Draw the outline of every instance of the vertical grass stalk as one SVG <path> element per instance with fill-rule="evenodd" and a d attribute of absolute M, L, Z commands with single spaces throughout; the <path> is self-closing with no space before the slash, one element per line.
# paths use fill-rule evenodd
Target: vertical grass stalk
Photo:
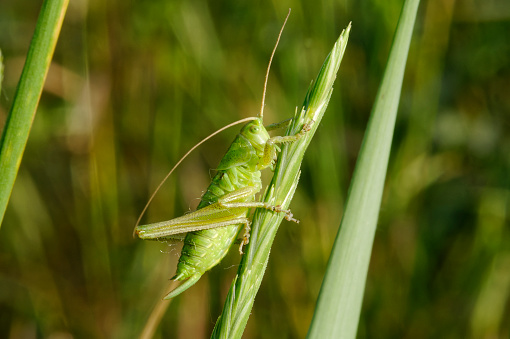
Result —
<path fill-rule="evenodd" d="M 306 96 L 301 110 L 296 112 L 295 116 L 285 135 L 293 135 L 299 132 L 304 124 L 314 121 L 310 131 L 300 140 L 282 147 L 282 151 L 277 162 L 273 178 L 267 189 L 263 200 L 273 205 L 281 205 L 284 209 L 288 208 L 298 183 L 301 163 L 305 152 L 319 124 L 326 109 L 333 90 L 333 85 L 346 47 L 351 25 L 349 25 L 342 33 L 324 63 L 314 83 L 309 90 Z M 241 338 L 249 316 L 257 292 L 260 286 L 269 257 L 269 253 L 277 230 L 284 216 L 280 213 L 274 213 L 260 209 L 255 212 L 253 220 L 250 242 L 242 259 L 239 269 L 228 294 L 222 313 L 217 322 L 211 338 Z"/>
<path fill-rule="evenodd" d="M 349 191 L 344 215 L 334 245 L 307 338 L 355 338 L 357 330 L 374 236 L 378 218 L 393 134 L 405 67 L 419 0 L 406 0 L 401 13 L 384 76 L 375 101 Z"/>
<path fill-rule="evenodd" d="M 12 106 L 6 121 L 0 144 L 0 227 L 10 197 L 35 115 L 38 104 L 60 31 L 69 0 L 46 0 L 43 4 L 37 22 L 20 80 L 17 87 Z"/>

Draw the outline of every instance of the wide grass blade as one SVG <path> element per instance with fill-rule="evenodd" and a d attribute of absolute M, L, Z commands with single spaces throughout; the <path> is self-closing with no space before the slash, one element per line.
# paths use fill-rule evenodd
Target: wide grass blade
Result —
<path fill-rule="evenodd" d="M 357 330 L 374 236 L 378 218 L 393 134 L 405 67 L 419 0 L 407 0 L 404 4 L 397 28 L 383 80 L 379 89 L 354 173 L 342 222 L 329 261 L 326 274 L 320 292 L 314 315 L 307 338 L 355 338 Z"/>
<path fill-rule="evenodd" d="M 3 132 L 0 144 L 0 227 L 10 197 L 35 115 L 37 107 L 59 34 L 69 0 L 46 0 L 43 4 L 36 26 L 33 38 L 30 45 L 25 64 Z"/>
<path fill-rule="evenodd" d="M 333 90 L 333 85 L 346 47 L 351 25 L 343 31 L 324 63 L 313 85 L 309 90 L 305 98 L 302 109 L 297 112 L 285 135 L 294 135 L 300 131 L 303 125 L 312 121 L 311 130 L 300 140 L 284 146 L 278 160 L 272 181 L 269 185 L 263 200 L 273 205 L 281 205 L 284 209 L 288 208 L 298 183 L 301 163 L 305 152 L 315 132 L 326 109 Z M 274 213 L 259 209 L 254 216 L 250 241 L 246 253 L 242 258 L 240 266 L 227 297 L 222 314 L 218 320 L 211 338 L 241 338 L 249 316 L 257 292 L 260 286 L 269 257 L 269 253 L 277 230 L 284 216 L 280 213 Z"/>

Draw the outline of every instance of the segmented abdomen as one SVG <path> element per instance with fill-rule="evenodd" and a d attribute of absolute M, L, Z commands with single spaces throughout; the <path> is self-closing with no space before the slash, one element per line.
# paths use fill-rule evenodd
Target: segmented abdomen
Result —
<path fill-rule="evenodd" d="M 227 226 L 198 231 L 190 232 L 186 235 L 175 275 L 172 279 L 177 280 L 183 280 L 192 276 L 197 273 L 202 274 L 216 265 L 223 259 L 236 239 L 242 224 Z M 249 185 L 261 185 L 260 171 L 251 171 L 247 168 L 243 166 L 236 167 L 218 172 L 213 179 L 207 190 L 204 194 L 196 210 L 217 202 L 219 197 Z"/>

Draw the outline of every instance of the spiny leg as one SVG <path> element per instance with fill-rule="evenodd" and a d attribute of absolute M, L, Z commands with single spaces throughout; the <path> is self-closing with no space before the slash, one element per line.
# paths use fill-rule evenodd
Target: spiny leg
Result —
<path fill-rule="evenodd" d="M 247 218 L 247 222 L 243 225 L 245 225 L 244 230 L 243 238 L 239 247 L 239 252 L 242 256 L 244 254 L 243 250 L 243 246 L 248 245 L 250 236 L 251 226 L 250 227 L 251 223 Z"/>
<path fill-rule="evenodd" d="M 294 222 L 299 223 L 299 220 L 293 218 L 293 215 L 290 210 L 282 209 L 281 205 L 271 205 L 270 203 L 262 202 L 247 202 L 231 203 L 227 203 L 222 201 L 218 201 L 219 205 L 225 208 L 263 208 L 274 212 L 281 213 L 285 213 L 285 219 L 289 221 L 293 221 Z"/>
<path fill-rule="evenodd" d="M 283 210 L 279 204 L 278 206 L 274 206 L 276 207 L 275 212 L 285 212 L 285 220 L 293 222 L 298 223 L 301 222 L 297 219 L 293 218 L 293 215 L 290 210 Z"/>
<path fill-rule="evenodd" d="M 271 138 L 267 140 L 264 149 L 264 153 L 258 165 L 258 169 L 262 169 L 272 165 L 276 159 L 276 153 L 281 150 L 276 144 L 292 142 L 296 141 L 303 137 L 305 134 L 311 130 L 311 127 L 314 122 L 312 119 L 311 121 L 303 125 L 302 129 L 294 135 L 288 136 L 276 136 Z"/>
<path fill-rule="evenodd" d="M 271 143 L 275 144 L 280 143 L 293 142 L 298 140 L 311 130 L 311 126 L 313 125 L 314 121 L 315 120 L 311 120 L 311 121 L 303 125 L 302 129 L 297 133 L 295 135 L 287 136 L 276 136 L 269 139 L 266 143 Z"/>

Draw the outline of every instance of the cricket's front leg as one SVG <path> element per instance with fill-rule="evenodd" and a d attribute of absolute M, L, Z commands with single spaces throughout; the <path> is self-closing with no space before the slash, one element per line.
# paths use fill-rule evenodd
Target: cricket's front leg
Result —
<path fill-rule="evenodd" d="M 314 122 L 313 120 L 303 125 L 305 126 L 296 134 L 291 136 L 279 136 L 273 137 L 267 140 L 265 146 L 263 155 L 258 165 L 259 169 L 262 169 L 272 165 L 276 159 L 277 151 L 281 151 L 277 145 L 278 144 L 292 142 L 296 141 L 303 137 L 310 130 L 312 125 Z"/>

